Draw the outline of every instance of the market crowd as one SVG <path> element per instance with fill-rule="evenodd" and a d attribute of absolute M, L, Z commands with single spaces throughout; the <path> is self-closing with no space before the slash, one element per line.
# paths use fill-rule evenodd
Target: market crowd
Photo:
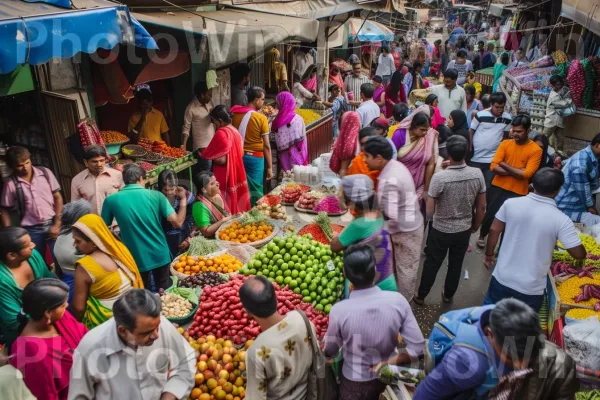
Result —
<path fill-rule="evenodd" d="M 290 91 L 285 81 L 276 98 L 278 114 L 270 124 L 263 112 L 265 89 L 251 85 L 248 65 L 235 66 L 232 76 L 232 107 L 212 104 L 210 87 L 200 82 L 195 88 L 195 97 L 186 110 L 181 142 L 186 146 L 190 137 L 198 162 L 194 182 L 196 194 L 180 185 L 173 170 L 161 172 L 156 190 L 145 188 L 146 172 L 136 164 L 125 165 L 123 172 L 108 167 L 105 147 L 90 145 L 84 152 L 85 169 L 71 180 L 71 201 L 65 204 L 59 183 L 50 170 L 32 166 L 29 150 L 15 145 L 6 155 L 13 174 L 4 184 L 0 201 L 3 228 L 0 232 L 0 326 L 8 372 L 1 375 L 0 399 L 187 399 L 195 383 L 196 353 L 172 324 L 161 315 L 161 302 L 153 292 L 171 286 L 170 264 L 196 234 L 212 239 L 221 225 L 251 208 L 264 194 L 264 181 L 274 177 L 270 132 L 274 133 L 279 165 L 286 171 L 309 163 L 305 122 L 294 110 L 309 103 L 332 109 L 334 125 L 330 169 L 340 176 L 340 194 L 355 219 L 330 243 L 334 252 L 344 251 L 344 275 L 348 283 L 348 297 L 333 306 L 322 349 L 326 358 L 342 357 L 339 399 L 377 399 L 385 387 L 376 376 L 384 365 L 417 365 L 426 352 L 437 364 L 416 390 L 414 399 L 467 398 L 471 395 L 523 399 L 571 398 L 578 387 L 573 359 L 544 338 L 538 318 L 553 250 L 558 239 L 576 260 L 586 255 L 573 223 L 600 224 L 592 193 L 598 188 L 599 134 L 559 170 L 548 140 L 554 136 L 557 150 L 562 150 L 562 109 L 569 106 L 568 89 L 560 76 L 552 77 L 544 132 L 532 137 L 530 116 L 506 113 L 506 96 L 498 90 L 483 95 L 481 85 L 474 81 L 474 70 L 494 66 L 501 73 L 508 65 L 508 53 L 496 58 L 493 44 L 479 43 L 477 53 L 459 47 L 452 60 L 448 55 L 449 43 L 428 45 L 425 59 L 404 57 L 398 45 L 382 48 L 373 72 L 356 57 L 350 57 L 351 70 L 347 75 L 334 63 L 329 70 L 329 97 L 323 100 L 317 93 L 317 66 L 309 66 Z M 264 277 L 251 277 L 239 291 L 246 313 L 257 321 L 263 331 L 249 351 L 247 399 L 306 399 L 315 393 L 308 380 L 314 352 L 284 352 L 286 342 L 306 343 L 307 328 L 298 311 L 279 316 L 273 284 Z M 450 304 L 457 292 L 472 234 L 478 233 L 476 245 L 484 250 L 484 267 L 495 269 L 482 305 L 444 315 L 449 331 L 434 326 L 431 337 L 448 345 L 443 351 L 427 345 L 410 305 L 423 306 L 447 257 L 449 265 L 440 299 Z M 168 138 L 164 118 L 152 106 L 152 92 L 145 86 L 135 90 L 139 109 L 129 122 L 130 138 Z M 428 89 L 428 97 L 412 110 L 407 104 L 414 90 Z M 259 360 L 260 346 L 276 350 Z M 429 83 L 430 76 L 442 77 L 441 84 Z M 425 253 L 421 280 L 417 271 Z"/>

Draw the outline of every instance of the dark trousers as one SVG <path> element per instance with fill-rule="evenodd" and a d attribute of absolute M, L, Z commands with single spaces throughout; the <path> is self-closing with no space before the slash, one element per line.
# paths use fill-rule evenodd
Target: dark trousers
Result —
<path fill-rule="evenodd" d="M 512 192 L 493 185 L 489 191 L 487 208 L 485 216 L 481 226 L 480 233 L 480 237 L 484 238 L 488 235 L 496 214 L 504 203 L 507 200 L 512 198 L 521 197 L 522 195 Z"/>
<path fill-rule="evenodd" d="M 495 304 L 501 300 L 508 298 L 514 298 L 519 300 L 530 306 L 535 312 L 539 312 L 543 301 L 543 295 L 527 295 L 507 287 L 498 282 L 493 275 L 490 284 L 484 300 L 484 305 Z"/>
<path fill-rule="evenodd" d="M 420 285 L 418 291 L 418 297 L 423 300 L 429 293 L 435 281 L 438 272 L 448 253 L 448 270 L 445 281 L 444 290 L 444 296 L 448 298 L 453 297 L 458 287 L 461 275 L 462 265 L 469 243 L 471 233 L 470 229 L 462 232 L 454 233 L 447 233 L 441 232 L 430 226 L 427 242 L 426 258 L 424 264 Z"/>
<path fill-rule="evenodd" d="M 49 229 L 52 224 L 52 220 L 49 220 L 42 224 L 31 226 L 24 226 L 23 228 L 27 231 L 30 236 L 31 240 L 35 245 L 37 250 L 45 260 L 46 252 L 46 246 L 50 247 L 49 248 L 53 257 L 53 252 L 55 240 L 48 238 L 48 233 Z"/>
<path fill-rule="evenodd" d="M 489 163 L 484 163 L 472 162 L 472 161 L 468 163 L 471 166 L 477 168 L 481 170 L 486 184 L 486 188 L 488 192 L 491 187 L 491 183 L 494 177 L 494 173 L 492 172 L 490 168 L 491 164 Z"/>
<path fill-rule="evenodd" d="M 140 272 L 144 285 L 147 290 L 152 290 L 157 291 L 160 289 L 166 289 L 170 287 L 172 283 L 170 276 L 170 263 L 164 266 L 159 267 L 149 271 L 144 272 Z M 153 282 L 154 284 L 154 289 L 153 286 Z"/>

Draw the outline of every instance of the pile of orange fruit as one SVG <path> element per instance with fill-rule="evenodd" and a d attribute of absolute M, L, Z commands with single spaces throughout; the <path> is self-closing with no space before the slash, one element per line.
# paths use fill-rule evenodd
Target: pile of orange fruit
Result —
<path fill-rule="evenodd" d="M 243 226 L 240 222 L 236 221 L 219 232 L 219 239 L 236 243 L 250 243 L 262 240 L 270 236 L 273 231 L 273 226 L 263 221 L 256 223 L 251 223 Z"/>
<path fill-rule="evenodd" d="M 244 264 L 238 259 L 228 254 L 224 254 L 214 257 L 208 257 L 200 256 L 196 258 L 184 255 L 180 256 L 174 266 L 176 271 L 186 275 L 193 275 L 205 272 L 230 273 L 237 272 Z"/>

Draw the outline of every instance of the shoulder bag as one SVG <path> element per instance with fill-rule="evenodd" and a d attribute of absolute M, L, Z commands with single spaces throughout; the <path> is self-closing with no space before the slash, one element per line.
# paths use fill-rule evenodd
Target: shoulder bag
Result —
<path fill-rule="evenodd" d="M 327 359 L 321 350 L 316 338 L 314 335 L 310 322 L 303 311 L 298 310 L 305 323 L 308 337 L 312 353 L 312 363 L 308 374 L 307 393 L 307 400 L 338 400 L 338 387 L 332 369 L 329 364 Z"/>

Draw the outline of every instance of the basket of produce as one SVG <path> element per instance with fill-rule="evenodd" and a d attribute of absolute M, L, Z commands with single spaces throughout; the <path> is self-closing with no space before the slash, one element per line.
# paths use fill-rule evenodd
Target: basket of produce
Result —
<path fill-rule="evenodd" d="M 312 239 L 326 245 L 330 244 L 334 237 L 336 237 L 343 231 L 344 227 L 336 224 L 332 224 L 326 213 L 319 213 L 312 223 L 306 225 L 298 231 L 298 235 L 301 236 L 308 234 L 312 235 Z"/>
<path fill-rule="evenodd" d="M 161 314 L 166 317 L 169 321 L 179 324 L 185 324 L 191 320 L 197 310 L 199 304 L 199 300 L 202 290 L 198 288 L 194 288 L 180 287 L 178 284 L 178 278 L 174 276 L 172 286 L 165 291 L 159 291 L 160 299 L 161 297 L 162 309 Z"/>
<path fill-rule="evenodd" d="M 287 214 L 285 210 L 281 204 L 281 201 L 279 196 L 269 194 L 265 196 L 258 200 L 257 206 L 253 208 L 259 211 L 267 218 L 282 220 L 287 220 Z"/>
<path fill-rule="evenodd" d="M 255 210 L 251 211 L 221 226 L 215 236 L 218 239 L 216 240 L 231 244 L 247 244 L 258 249 L 273 239 L 277 235 L 279 228 L 267 220 L 262 212 Z"/>
<path fill-rule="evenodd" d="M 397 366 L 393 366 L 385 365 L 380 370 L 378 374 L 378 379 L 383 383 L 387 385 L 392 385 L 397 384 L 399 381 L 408 386 L 415 386 L 426 377 L 423 371 L 416 369 Z"/>
<path fill-rule="evenodd" d="M 294 204 L 294 207 L 297 211 L 307 213 L 313 214 L 317 214 L 321 212 L 325 212 L 330 216 L 340 216 L 345 214 L 348 210 L 342 207 L 337 196 L 326 196 L 319 201 L 312 209 L 303 208 L 299 201 Z M 307 205 L 305 203 L 304 207 L 307 207 L 311 204 Z"/>
<path fill-rule="evenodd" d="M 244 264 L 237 258 L 229 254 L 226 254 L 226 250 L 222 250 L 207 256 L 203 256 L 193 257 L 185 254 L 178 257 L 172 262 L 170 268 L 172 275 L 177 277 L 180 279 L 206 272 L 214 272 L 228 274 L 236 273 Z"/>
<path fill-rule="evenodd" d="M 147 150 L 145 150 L 142 146 L 138 145 L 131 144 L 127 144 L 127 145 L 122 146 L 121 151 L 124 155 L 130 158 L 135 159 L 141 158 L 145 156 L 147 154 Z"/>
<path fill-rule="evenodd" d="M 293 182 L 287 184 L 281 189 L 280 193 L 281 203 L 284 205 L 294 205 L 295 202 L 297 202 L 302 194 L 310 189 L 310 187 L 303 185 L 299 185 Z"/>
<path fill-rule="evenodd" d="M 343 265 L 341 254 L 334 255 L 329 245 L 324 245 L 306 236 L 289 235 L 284 238 L 277 237 L 265 247 L 257 252 L 247 264 L 240 270 L 240 274 L 247 275 L 263 275 L 273 279 L 280 285 L 286 285 L 296 294 L 300 295 L 303 301 L 314 306 L 316 310 L 328 313 L 333 305 L 343 297 L 344 288 Z"/>
<path fill-rule="evenodd" d="M 217 286 L 230 280 L 229 274 L 225 274 L 213 272 L 205 272 L 194 275 L 188 276 L 180 281 L 179 286 L 183 288 L 189 288 L 193 289 L 197 288 L 202 289 L 207 286 Z"/>
<path fill-rule="evenodd" d="M 144 169 L 144 171 L 149 172 L 155 169 L 156 167 L 156 165 L 148 163 L 149 162 L 143 161 L 139 161 L 135 163 Z"/>
<path fill-rule="evenodd" d="M 161 154 L 153 152 L 147 152 L 145 156 L 142 157 L 142 160 L 145 161 L 153 163 L 158 163 L 163 157 Z"/>
<path fill-rule="evenodd" d="M 109 155 L 117 154 L 121 151 L 121 146 L 129 142 L 129 138 L 125 135 L 119 132 L 115 131 L 100 131 L 100 135 L 105 145 L 107 151 Z"/>

